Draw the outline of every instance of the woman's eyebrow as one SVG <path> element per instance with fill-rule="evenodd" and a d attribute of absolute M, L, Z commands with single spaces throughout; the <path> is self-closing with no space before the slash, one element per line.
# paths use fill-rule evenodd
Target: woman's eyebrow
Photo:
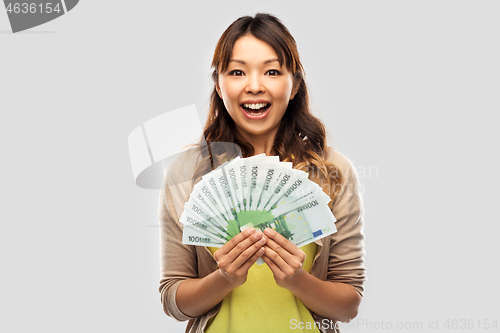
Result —
<path fill-rule="evenodd" d="M 235 62 L 240 63 L 245 65 L 246 63 L 245 61 L 237 59 L 230 59 L 229 62 Z M 263 64 L 266 64 L 277 61 L 279 62 L 279 59 L 275 58 L 271 59 L 270 59 L 263 62 Z"/>

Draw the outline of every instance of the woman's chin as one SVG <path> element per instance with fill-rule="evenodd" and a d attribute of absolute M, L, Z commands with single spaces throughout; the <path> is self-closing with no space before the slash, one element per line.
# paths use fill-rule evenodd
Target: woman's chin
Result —
<path fill-rule="evenodd" d="M 238 126 L 238 131 L 239 129 L 240 134 L 243 138 L 262 139 L 270 138 L 269 139 L 274 141 L 274 137 L 277 131 L 277 127 L 272 128 L 270 127 L 263 128 L 262 126 Z"/>

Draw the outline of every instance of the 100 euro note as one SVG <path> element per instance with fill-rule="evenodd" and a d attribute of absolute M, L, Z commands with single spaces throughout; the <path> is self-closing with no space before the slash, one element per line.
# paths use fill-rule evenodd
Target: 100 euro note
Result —
<path fill-rule="evenodd" d="M 187 228 L 183 243 L 195 245 L 220 246 L 246 227 L 255 227 L 263 230 L 267 227 L 274 229 L 295 244 L 301 246 L 335 232 L 334 217 L 327 205 L 330 199 L 317 184 L 307 179 L 307 173 L 291 168 L 291 163 L 277 162 L 276 158 L 261 156 L 244 159 L 237 158 L 226 163 L 204 177 L 204 180 L 196 185 L 186 206 L 190 210 L 194 210 L 198 216 L 188 215 L 181 217 L 181 221 Z M 201 200 L 203 195 L 206 200 Z"/>
<path fill-rule="evenodd" d="M 263 212 L 256 211 L 254 206 L 257 204 L 262 191 L 262 178 L 257 182 L 256 177 L 263 178 L 265 175 L 258 171 L 266 166 L 261 166 L 262 162 L 267 162 L 267 166 L 271 164 L 278 166 L 279 160 L 277 157 L 267 157 L 264 155 L 258 155 L 251 158 L 243 159 L 237 158 L 229 162 L 223 164 L 208 174 L 203 177 L 202 181 L 197 184 L 190 197 L 190 201 L 193 200 L 200 205 L 187 207 L 197 209 L 201 207 L 206 214 L 205 219 L 209 218 L 210 213 L 217 215 L 213 217 L 231 238 L 237 235 L 240 231 L 240 227 L 250 221 L 254 221 L 256 216 L 262 215 Z M 246 183 L 253 183 L 253 193 L 250 187 L 245 192 Z M 250 205 L 252 202 L 251 198 L 252 192 L 255 198 L 254 205 Z M 247 175 L 247 170 L 252 170 Z M 246 197 L 250 199 L 244 199 Z"/>
<path fill-rule="evenodd" d="M 268 212 L 246 212 L 255 214 L 255 219 L 250 218 L 251 214 L 247 215 L 248 219 L 245 224 L 240 227 L 241 231 L 249 227 L 258 228 L 262 230 L 266 228 L 270 228 L 275 230 L 290 241 L 297 246 L 302 246 L 336 232 L 335 219 L 327 204 L 330 199 L 324 192 L 317 193 L 312 195 L 314 191 L 307 194 L 302 198 L 291 203 L 287 203 L 285 197 L 278 203 L 272 211 Z M 198 233 L 193 235 L 191 230 L 188 230 L 190 238 L 184 240 L 193 245 L 202 245 L 200 241 L 215 247 L 221 246 L 220 242 L 232 238 L 219 232 L 213 228 L 205 226 L 211 224 L 202 218 L 201 214 L 198 220 L 194 219 L 189 227 L 196 229 Z"/>
<path fill-rule="evenodd" d="M 262 222 L 256 219 L 255 222 L 250 222 L 243 226 L 242 230 L 249 227 L 258 228 L 262 230 L 266 228 L 270 228 L 275 230 L 290 241 L 297 246 L 303 246 L 317 240 L 329 235 L 337 231 L 335 225 L 336 219 L 327 204 L 331 198 L 322 191 L 318 196 L 306 195 L 303 199 L 297 200 L 292 204 L 288 204 L 283 200 L 277 205 L 275 209 L 268 212 L 270 218 L 266 221 Z"/>
<path fill-rule="evenodd" d="M 183 244 L 211 246 L 221 246 L 227 242 L 230 238 L 228 235 L 212 217 L 207 218 L 207 215 L 199 205 L 190 199 L 186 204 L 185 207 L 194 206 L 193 209 L 184 209 L 184 210 L 179 220 L 183 225 Z"/>
<path fill-rule="evenodd" d="M 334 223 L 336 220 L 328 209 L 315 212 L 314 214 L 309 214 L 305 211 L 293 211 L 265 222 L 261 223 L 254 227 L 261 229 L 270 228 L 275 230 L 298 247 L 303 246 L 332 234 L 337 231 Z M 186 224 L 184 224 L 182 244 L 217 247 L 220 247 L 228 241 L 220 235 L 215 235 L 211 232 Z M 250 224 L 241 227 L 242 231 L 248 227 L 253 226 Z"/>

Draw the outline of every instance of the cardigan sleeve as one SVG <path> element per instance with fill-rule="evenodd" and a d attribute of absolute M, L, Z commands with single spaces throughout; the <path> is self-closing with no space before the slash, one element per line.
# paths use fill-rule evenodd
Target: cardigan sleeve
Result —
<path fill-rule="evenodd" d="M 363 206 L 359 183 L 356 171 L 351 161 L 341 154 L 338 150 L 334 149 L 333 152 L 334 156 L 333 161 L 340 169 L 342 177 L 340 185 L 340 191 L 333 206 L 332 211 L 337 220 L 336 224 L 337 232 L 333 234 L 330 240 L 330 253 L 328 265 L 327 280 L 331 281 L 347 283 L 354 287 L 362 297 L 364 292 L 364 282 L 366 278 L 364 263 L 364 258 L 365 252 L 364 248 L 363 217 Z"/>
<path fill-rule="evenodd" d="M 177 181 L 179 176 L 171 167 L 166 172 L 164 185 L 160 193 L 158 216 L 160 227 L 160 281 L 159 290 L 164 312 L 169 316 L 179 321 L 189 320 L 195 318 L 186 315 L 177 307 L 176 298 L 177 289 L 182 282 L 187 279 L 199 277 L 198 270 L 196 249 L 191 245 L 182 244 L 182 229 L 179 219 L 181 212 L 180 208 L 183 204 L 184 186 Z"/>

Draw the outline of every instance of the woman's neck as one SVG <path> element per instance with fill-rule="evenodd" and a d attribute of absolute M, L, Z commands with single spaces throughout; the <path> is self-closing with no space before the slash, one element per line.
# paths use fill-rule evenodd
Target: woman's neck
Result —
<path fill-rule="evenodd" d="M 270 156 L 272 155 L 272 151 L 273 143 L 266 142 L 263 144 L 257 144 L 251 143 L 254 149 L 254 155 L 258 155 L 264 153 L 267 155 L 265 156 Z"/>
<path fill-rule="evenodd" d="M 243 133 L 239 131 L 238 136 L 245 141 L 252 145 L 254 151 L 254 155 L 265 153 L 267 157 L 273 155 L 273 150 L 274 140 L 277 132 L 277 128 L 271 132 L 261 135 L 253 135 L 249 133 Z"/>

